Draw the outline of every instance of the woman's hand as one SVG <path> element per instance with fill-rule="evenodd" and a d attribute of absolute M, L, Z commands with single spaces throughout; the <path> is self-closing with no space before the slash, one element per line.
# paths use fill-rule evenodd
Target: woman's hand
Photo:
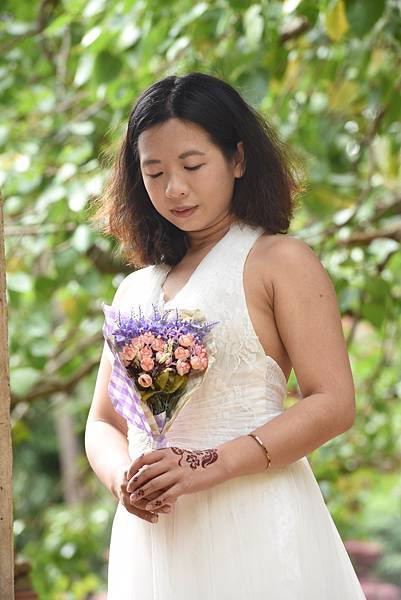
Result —
<path fill-rule="evenodd" d="M 131 493 L 131 502 L 137 507 L 139 502 L 143 502 L 142 506 L 147 510 L 154 510 L 161 509 L 166 505 L 176 501 L 179 496 L 204 490 L 212 487 L 228 479 L 228 474 L 217 448 L 198 450 L 170 447 L 145 453 L 133 462 L 127 474 L 128 483 L 127 488 L 127 493 Z"/>
<path fill-rule="evenodd" d="M 128 463 L 128 464 L 120 466 L 116 471 L 113 484 L 113 493 L 126 510 L 144 520 L 155 523 L 158 521 L 158 515 L 155 513 L 169 513 L 171 510 L 171 503 L 167 503 L 163 506 L 155 508 L 153 512 L 146 510 L 145 506 L 148 502 L 148 500 L 152 500 L 158 496 L 158 493 L 151 495 L 149 499 L 141 500 L 134 505 L 130 501 L 130 494 L 127 490 L 128 479 L 127 476 L 131 466 L 134 463 Z"/>

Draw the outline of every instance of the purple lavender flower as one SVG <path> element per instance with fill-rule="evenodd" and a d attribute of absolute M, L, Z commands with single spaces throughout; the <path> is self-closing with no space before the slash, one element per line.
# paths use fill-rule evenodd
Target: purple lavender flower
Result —
<path fill-rule="evenodd" d="M 129 342 L 132 338 L 137 337 L 147 332 L 152 332 L 155 336 L 159 335 L 166 339 L 178 339 L 180 335 L 187 334 L 192 334 L 198 343 L 202 343 L 204 338 L 218 321 L 212 322 L 206 322 L 200 319 L 187 320 L 182 318 L 178 309 L 171 309 L 160 312 L 156 306 L 152 304 L 153 312 L 148 318 L 144 316 L 140 307 L 138 314 L 134 314 L 133 308 L 130 313 L 123 313 L 120 311 L 112 308 L 108 309 L 108 314 L 113 316 L 115 321 L 106 335 L 113 335 L 118 348 L 122 347 L 125 343 Z M 171 313 L 175 313 L 175 317 L 171 318 Z M 105 304 L 105 309 L 108 308 Z"/>

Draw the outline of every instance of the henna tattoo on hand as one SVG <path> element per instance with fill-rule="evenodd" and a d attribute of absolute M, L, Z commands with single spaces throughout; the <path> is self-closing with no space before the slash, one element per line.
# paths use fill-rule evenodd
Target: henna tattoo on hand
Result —
<path fill-rule="evenodd" d="M 196 469 L 199 467 L 205 468 L 209 465 L 215 462 L 218 458 L 218 454 L 217 449 L 213 448 L 204 450 L 189 450 L 181 448 L 175 447 L 169 448 L 177 455 L 181 456 L 177 465 L 182 466 L 181 463 L 183 457 L 186 453 L 186 461 L 192 469 Z"/>

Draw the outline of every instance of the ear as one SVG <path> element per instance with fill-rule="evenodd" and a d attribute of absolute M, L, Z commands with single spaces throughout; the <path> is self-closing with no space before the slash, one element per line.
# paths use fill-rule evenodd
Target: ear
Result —
<path fill-rule="evenodd" d="M 237 145 L 237 150 L 235 155 L 234 164 L 234 174 L 236 178 L 240 178 L 244 175 L 246 166 L 244 150 L 244 146 L 241 140 Z"/>

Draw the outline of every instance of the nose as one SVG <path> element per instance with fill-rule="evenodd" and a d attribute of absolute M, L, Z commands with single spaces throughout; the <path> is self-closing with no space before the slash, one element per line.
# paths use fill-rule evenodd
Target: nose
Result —
<path fill-rule="evenodd" d="M 172 198 L 170 199 L 186 197 L 187 193 L 187 187 L 183 181 L 176 177 L 171 177 L 169 180 L 165 190 L 165 194 L 167 198 Z"/>

